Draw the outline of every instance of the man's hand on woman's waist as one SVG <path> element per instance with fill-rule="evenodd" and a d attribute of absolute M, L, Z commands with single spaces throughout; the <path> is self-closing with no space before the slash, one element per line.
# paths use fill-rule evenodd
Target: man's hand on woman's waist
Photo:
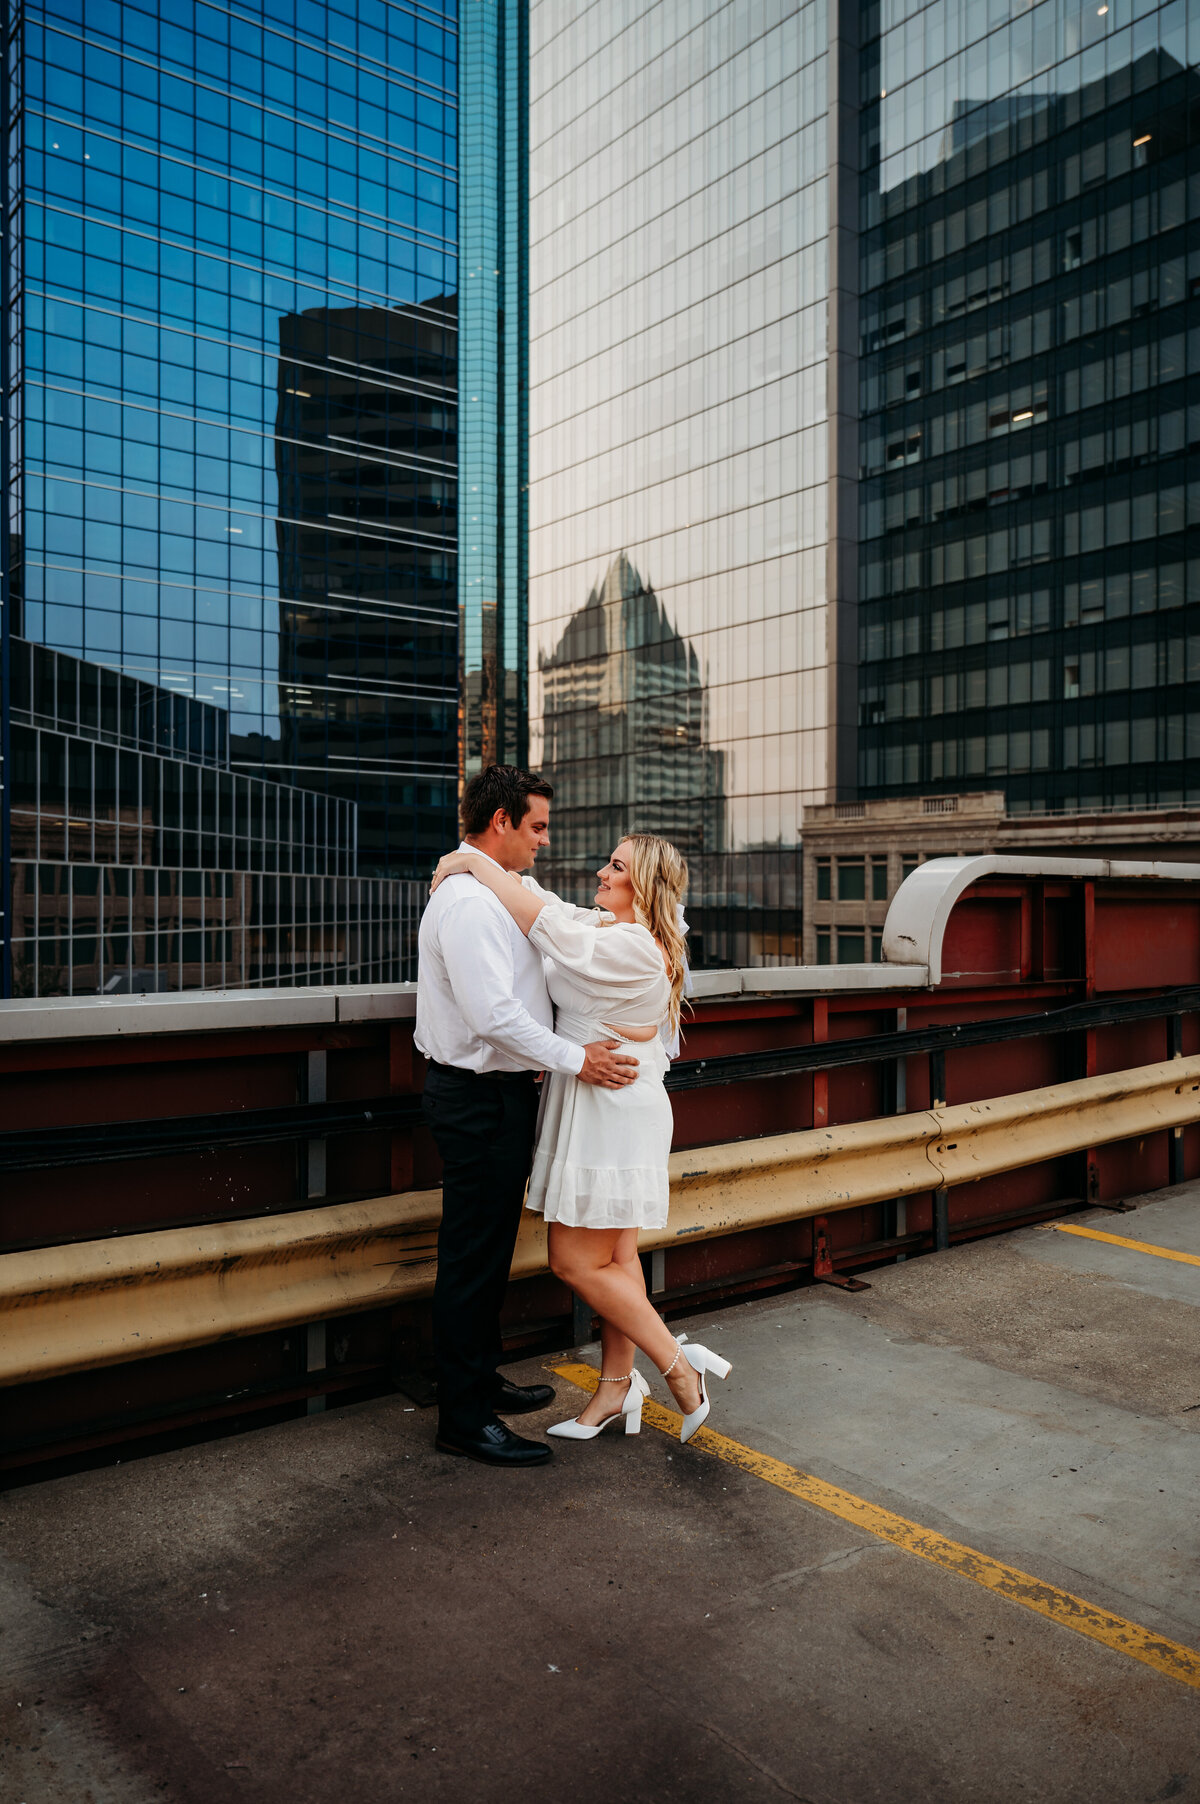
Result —
<path fill-rule="evenodd" d="M 580 1082 L 616 1089 L 635 1081 L 639 1073 L 639 1062 L 635 1057 L 615 1051 L 623 1042 L 615 1040 L 591 1042 L 583 1048 L 584 1063 L 577 1076 Z"/>

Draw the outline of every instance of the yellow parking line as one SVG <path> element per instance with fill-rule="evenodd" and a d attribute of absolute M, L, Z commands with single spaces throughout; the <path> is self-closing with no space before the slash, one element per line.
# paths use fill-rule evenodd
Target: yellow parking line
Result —
<path fill-rule="evenodd" d="M 698 1431 L 689 1444 L 853 1525 L 1132 1658 L 1200 1691 L 1200 1651 L 1171 1640 L 885 1509 L 704 1427 Z M 645 1421 L 677 1438 L 681 1416 L 648 1399 L 642 1407 Z M 595 1392 L 599 1376 L 590 1365 L 571 1363 L 553 1367 L 555 1372 L 583 1390 Z"/>
<path fill-rule="evenodd" d="M 1200 1256 L 1130 1239 L 1079 1225 L 1066 1223 L 1044 1223 L 1040 1227 L 1106 1243 L 1173 1261 L 1200 1267 Z"/>

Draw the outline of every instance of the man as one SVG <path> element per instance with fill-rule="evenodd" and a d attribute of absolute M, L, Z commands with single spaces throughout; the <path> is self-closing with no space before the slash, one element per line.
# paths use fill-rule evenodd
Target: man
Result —
<path fill-rule="evenodd" d="M 540 956 L 489 889 L 460 874 L 441 883 L 429 901 L 420 927 L 416 1045 L 428 1062 L 422 1110 L 443 1160 L 443 1198 L 434 1302 L 434 1344 L 438 1377 L 440 1449 L 501 1467 L 541 1464 L 552 1457 L 549 1445 L 514 1434 L 497 1416 L 537 1411 L 554 1399 L 550 1385 L 520 1387 L 500 1378 L 497 1368 L 502 1349 L 498 1323 L 531 1163 L 537 1111 L 535 1072 L 553 1069 L 614 1089 L 636 1079 L 637 1059 L 614 1051 L 616 1039 L 580 1047 L 556 1035 Z M 550 785 L 515 767 L 490 766 L 466 784 L 461 806 L 464 848 L 482 852 L 511 874 L 529 871 L 540 848 L 548 844 Z"/>

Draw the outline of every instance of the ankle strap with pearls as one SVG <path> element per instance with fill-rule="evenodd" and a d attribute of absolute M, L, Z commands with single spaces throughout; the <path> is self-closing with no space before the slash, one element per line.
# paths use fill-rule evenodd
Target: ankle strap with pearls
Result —
<path fill-rule="evenodd" d="M 598 1382 L 621 1383 L 631 1381 L 635 1373 L 632 1371 L 628 1374 L 612 1377 L 601 1376 Z"/>

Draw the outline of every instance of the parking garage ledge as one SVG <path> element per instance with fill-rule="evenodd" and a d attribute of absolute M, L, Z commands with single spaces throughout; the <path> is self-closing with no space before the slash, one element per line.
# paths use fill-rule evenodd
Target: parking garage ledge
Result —
<path fill-rule="evenodd" d="M 283 988 L 263 991 L 219 990 L 130 995 L 16 1000 L 0 1004 L 0 1044 L 320 1025 L 353 1024 L 411 1019 L 415 1014 L 416 984 Z M 928 978 L 923 966 L 854 965 L 706 971 L 694 973 L 695 999 L 708 1001 L 777 994 L 814 994 L 923 988 Z"/>

